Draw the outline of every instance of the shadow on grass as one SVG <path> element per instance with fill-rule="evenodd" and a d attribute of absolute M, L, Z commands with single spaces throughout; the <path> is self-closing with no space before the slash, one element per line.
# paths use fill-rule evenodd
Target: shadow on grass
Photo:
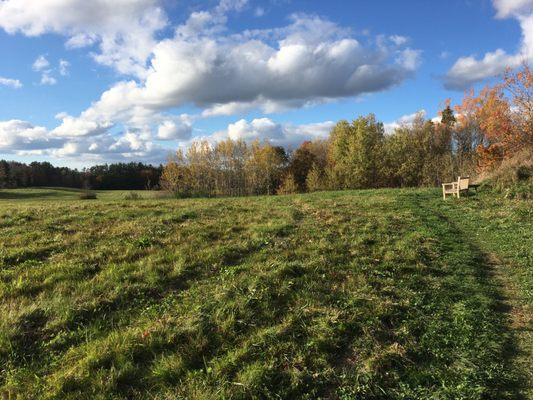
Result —
<path fill-rule="evenodd" d="M 16 191 L 5 192 L 0 190 L 0 200 L 6 199 L 7 200 L 20 200 L 37 199 L 42 198 L 57 197 L 59 193 L 52 191 L 27 192 L 21 191 Z"/>
<path fill-rule="evenodd" d="M 507 398 L 518 399 L 526 399 L 525 393 L 528 387 L 528 383 L 524 373 L 517 366 L 516 360 L 521 356 L 522 352 L 519 348 L 515 330 L 512 325 L 512 317 L 513 307 L 502 283 L 496 276 L 498 266 L 491 255 L 487 253 L 473 240 L 471 236 L 446 214 L 431 206 L 433 198 L 416 196 L 409 196 L 415 205 L 413 209 L 418 218 L 430 229 L 436 229 L 432 224 L 431 218 L 437 219 L 440 223 L 445 224 L 450 242 L 445 245 L 464 247 L 471 256 L 465 258 L 465 264 L 472 268 L 475 279 L 480 286 L 479 290 L 469 294 L 472 298 L 480 294 L 492 299 L 489 310 L 495 314 L 489 318 L 497 324 L 491 327 L 494 341 L 497 341 L 497 348 L 486 349 L 488 355 L 480 358 L 503 364 L 502 373 L 493 375 L 486 373 L 486 383 L 491 392 L 487 398 L 503 399 Z M 479 326 L 479 335 L 490 335 L 492 332 L 484 332 L 486 328 Z M 462 291 L 465 289 L 457 284 L 456 290 Z"/>
<path fill-rule="evenodd" d="M 77 188 L 59 187 L 27 187 L 29 188 L 16 189 L 0 190 L 0 200 L 4 199 L 11 200 L 23 200 L 45 198 L 55 197 L 58 198 L 65 198 L 70 197 L 71 193 L 73 195 L 78 194 L 82 192 L 82 190 Z"/>

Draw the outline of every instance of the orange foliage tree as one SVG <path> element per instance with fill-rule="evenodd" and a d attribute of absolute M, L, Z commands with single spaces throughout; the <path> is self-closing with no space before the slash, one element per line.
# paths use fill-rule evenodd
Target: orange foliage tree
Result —
<path fill-rule="evenodd" d="M 491 169 L 498 165 L 503 160 L 510 157 L 519 149 L 525 146 L 531 146 L 533 130 L 533 105 L 532 98 L 533 77 L 529 67 L 525 65 L 518 71 L 509 70 L 505 73 L 503 83 L 490 87 L 486 87 L 476 96 L 473 91 L 466 93 L 461 104 L 455 107 L 457 114 L 457 129 L 471 132 L 478 130 L 480 137 L 477 145 L 478 165 L 481 170 Z"/>
<path fill-rule="evenodd" d="M 515 72 L 511 70 L 507 70 L 504 76 L 504 82 L 503 86 L 505 90 L 510 98 L 512 106 L 512 114 L 513 122 L 516 127 L 516 135 L 515 140 L 517 146 L 533 146 L 533 73 L 527 63 L 524 63 L 521 69 Z"/>

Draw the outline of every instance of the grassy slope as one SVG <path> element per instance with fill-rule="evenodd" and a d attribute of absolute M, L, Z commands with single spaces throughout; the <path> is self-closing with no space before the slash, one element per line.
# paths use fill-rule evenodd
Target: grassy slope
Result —
<path fill-rule="evenodd" d="M 4 392 L 19 394 L 24 398 L 199 398 L 340 398 L 501 399 L 528 396 L 526 363 L 532 353 L 530 332 L 532 232 L 530 204 L 505 202 L 481 196 L 443 203 L 436 191 L 390 190 L 324 193 L 264 198 L 120 201 L 124 193 L 101 193 L 97 201 L 78 201 L 74 196 L 49 189 L 43 198 L 38 190 L 0 193 L 0 386 Z M 494 260 L 505 266 L 504 273 L 495 274 Z M 525 313 L 525 319 L 516 323 L 513 310 Z M 510 287 L 515 288 L 511 299 L 503 298 Z M 20 195 L 32 201 L 15 200 Z"/>

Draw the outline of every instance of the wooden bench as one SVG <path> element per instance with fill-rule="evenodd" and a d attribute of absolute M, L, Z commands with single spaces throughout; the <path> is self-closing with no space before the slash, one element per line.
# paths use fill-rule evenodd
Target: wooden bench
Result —
<path fill-rule="evenodd" d="M 462 191 L 468 192 L 469 186 L 469 177 L 458 177 L 457 182 L 445 183 L 442 184 L 443 195 L 443 199 L 446 199 L 446 195 L 450 194 L 459 198 Z"/>

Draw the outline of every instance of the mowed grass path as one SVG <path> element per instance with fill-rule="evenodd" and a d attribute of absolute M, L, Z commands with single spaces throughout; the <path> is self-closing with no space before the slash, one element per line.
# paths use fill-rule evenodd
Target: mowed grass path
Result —
<path fill-rule="evenodd" d="M 0 191 L 0 393 L 11 397 L 43 399 L 277 399 L 281 398 L 374 399 L 498 399 L 531 398 L 531 330 L 533 225 L 531 203 L 508 202 L 482 194 L 465 199 L 442 201 L 436 190 L 372 190 L 271 197 L 183 200 L 146 199 L 131 201 L 121 200 L 126 192 L 100 193 L 97 200 L 76 200 L 76 192 L 37 189 L 25 191 Z"/>

